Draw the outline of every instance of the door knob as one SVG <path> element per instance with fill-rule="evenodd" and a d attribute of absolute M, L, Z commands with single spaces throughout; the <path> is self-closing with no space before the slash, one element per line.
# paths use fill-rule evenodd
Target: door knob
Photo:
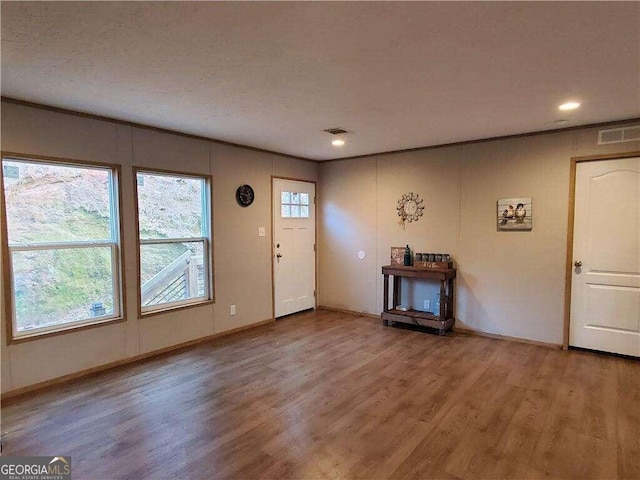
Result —
<path fill-rule="evenodd" d="M 578 268 L 582 267 L 582 262 L 580 260 L 577 260 L 574 262 L 574 266 Z"/>
<path fill-rule="evenodd" d="M 275 256 L 278 258 L 282 258 L 283 255 L 279 253 Z"/>

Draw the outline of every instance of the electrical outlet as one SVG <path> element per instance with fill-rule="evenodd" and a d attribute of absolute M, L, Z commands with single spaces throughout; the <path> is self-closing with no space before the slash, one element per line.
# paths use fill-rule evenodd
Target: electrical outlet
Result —
<path fill-rule="evenodd" d="M 259 227 L 258 230 L 258 236 L 260 237 L 264 237 L 266 234 L 265 227 Z"/>
<path fill-rule="evenodd" d="M 430 308 L 430 300 L 424 300 L 424 309 L 428 311 Z"/>
<path fill-rule="evenodd" d="M 232 316 L 236 314 L 236 305 L 231 305 L 230 308 L 230 315 Z"/>

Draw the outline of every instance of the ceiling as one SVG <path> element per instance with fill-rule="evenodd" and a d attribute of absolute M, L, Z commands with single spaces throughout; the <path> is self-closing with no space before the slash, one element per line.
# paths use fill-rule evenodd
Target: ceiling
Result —
<path fill-rule="evenodd" d="M 185 2 L 1 2 L 2 96 L 120 119 L 317 160 L 337 158 L 640 117 L 640 2 L 513 2 Z M 339 126 L 349 130 L 342 148 L 333 147 L 324 129 Z M 570 99 L 583 103 L 573 112 L 560 112 L 557 105 Z"/>

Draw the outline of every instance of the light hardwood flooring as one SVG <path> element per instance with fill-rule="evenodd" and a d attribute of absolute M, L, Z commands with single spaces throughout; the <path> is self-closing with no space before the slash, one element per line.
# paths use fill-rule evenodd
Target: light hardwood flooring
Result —
<path fill-rule="evenodd" d="M 640 362 L 582 351 L 567 351 L 459 334 L 440 336 L 382 326 L 380 321 L 333 312 L 309 312 L 130 366 L 122 367 L 10 401 L 1 408 L 4 455 L 71 455 L 74 479 L 350 478 L 359 479 L 395 478 L 490 479 L 499 478 L 640 479 Z"/>

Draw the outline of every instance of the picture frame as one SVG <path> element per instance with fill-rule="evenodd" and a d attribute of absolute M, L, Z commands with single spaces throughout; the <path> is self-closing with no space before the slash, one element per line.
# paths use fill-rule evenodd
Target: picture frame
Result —
<path fill-rule="evenodd" d="M 497 231 L 532 231 L 533 197 L 515 197 L 513 198 L 498 199 L 497 204 Z"/>
<path fill-rule="evenodd" d="M 390 260 L 391 265 L 404 265 L 404 255 L 406 247 L 391 247 L 391 262 Z"/>

